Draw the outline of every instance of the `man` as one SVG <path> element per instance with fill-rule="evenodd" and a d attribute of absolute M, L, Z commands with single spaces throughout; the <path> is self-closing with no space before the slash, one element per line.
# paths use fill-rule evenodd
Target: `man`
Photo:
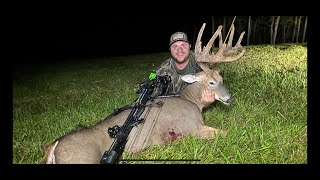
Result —
<path fill-rule="evenodd" d="M 191 74 L 196 73 L 202 71 L 196 62 L 194 54 L 191 50 L 191 45 L 188 40 L 187 35 L 183 32 L 177 32 L 171 35 L 170 40 L 169 49 L 171 53 L 171 57 L 164 61 L 157 70 L 156 74 L 160 76 L 167 75 L 171 76 L 171 82 L 168 86 L 167 90 L 167 94 L 175 94 L 180 92 L 180 90 L 187 86 L 187 83 L 181 80 L 181 75 Z M 213 90 L 206 88 L 202 88 L 202 96 L 201 101 L 205 104 L 210 104 L 215 101 L 215 96 Z"/>

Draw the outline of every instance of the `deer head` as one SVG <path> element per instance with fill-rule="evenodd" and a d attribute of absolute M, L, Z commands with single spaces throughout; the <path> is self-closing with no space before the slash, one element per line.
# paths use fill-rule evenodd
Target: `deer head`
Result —
<path fill-rule="evenodd" d="M 234 25 L 231 26 L 231 31 L 229 39 L 227 44 L 222 44 L 222 38 L 221 31 L 222 27 L 220 25 L 209 41 L 206 46 L 202 49 L 201 38 L 206 24 L 204 23 L 199 31 L 195 47 L 195 57 L 198 64 L 203 71 L 194 75 L 186 75 L 182 77 L 182 80 L 189 83 L 199 82 L 192 86 L 206 86 L 215 90 L 215 99 L 220 101 L 228 106 L 232 101 L 231 96 L 226 88 L 223 84 L 223 80 L 219 72 L 218 63 L 225 62 L 232 62 L 237 60 L 242 57 L 245 51 L 241 44 L 242 39 L 245 32 L 242 32 L 235 46 L 232 48 L 232 41 L 234 33 Z M 191 86 L 189 88 L 188 85 L 182 93 L 188 99 L 194 102 L 194 100 L 201 110 L 204 107 L 199 100 L 202 94 L 193 92 L 193 94 L 197 94 L 198 97 L 191 97 L 187 91 L 194 91 L 194 89 L 199 89 L 199 87 L 195 88 Z M 212 45 L 219 34 L 219 50 L 214 54 L 211 50 Z"/>

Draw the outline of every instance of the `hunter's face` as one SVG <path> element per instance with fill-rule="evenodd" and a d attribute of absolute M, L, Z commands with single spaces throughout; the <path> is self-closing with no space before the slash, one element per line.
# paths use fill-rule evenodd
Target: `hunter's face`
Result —
<path fill-rule="evenodd" d="M 176 58 L 175 59 L 178 63 L 182 63 L 186 61 L 187 61 L 188 57 L 189 57 L 191 45 L 187 42 L 181 41 L 177 41 L 170 46 L 170 50 L 172 57 Z"/>

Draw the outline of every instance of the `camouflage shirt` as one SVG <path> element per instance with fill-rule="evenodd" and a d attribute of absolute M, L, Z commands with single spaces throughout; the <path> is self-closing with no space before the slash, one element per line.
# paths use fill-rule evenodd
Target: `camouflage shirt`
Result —
<path fill-rule="evenodd" d="M 160 76 L 167 75 L 171 76 L 171 82 L 168 86 L 168 88 L 166 94 L 175 94 L 180 92 L 180 90 L 184 88 L 187 84 L 187 83 L 181 80 L 181 76 L 183 75 L 197 73 L 201 71 L 201 69 L 197 64 L 195 60 L 194 52 L 190 52 L 189 61 L 185 69 L 181 70 L 178 69 L 175 64 L 175 60 L 171 57 L 165 60 L 159 67 L 156 71 L 156 74 Z"/>

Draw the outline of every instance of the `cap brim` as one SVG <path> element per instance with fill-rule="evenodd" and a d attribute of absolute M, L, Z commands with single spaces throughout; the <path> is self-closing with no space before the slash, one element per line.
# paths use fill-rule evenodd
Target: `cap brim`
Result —
<path fill-rule="evenodd" d="M 182 41 L 186 42 L 190 44 L 190 42 L 186 40 L 182 39 L 177 39 L 179 40 L 172 41 L 169 45 L 170 48 L 172 44 L 178 41 Z"/>

